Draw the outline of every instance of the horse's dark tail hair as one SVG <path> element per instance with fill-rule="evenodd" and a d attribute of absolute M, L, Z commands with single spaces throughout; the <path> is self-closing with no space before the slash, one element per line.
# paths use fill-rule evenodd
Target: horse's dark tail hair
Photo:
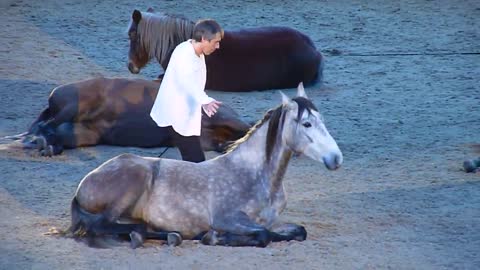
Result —
<path fill-rule="evenodd" d="M 83 210 L 79 204 L 77 198 L 73 197 L 71 204 L 71 226 L 67 229 L 67 233 L 71 234 L 71 236 L 82 236 L 86 233 L 90 226 L 92 224 L 98 219 L 98 215 L 91 214 Z"/>
<path fill-rule="evenodd" d="M 320 53 L 322 52 L 318 52 L 320 57 L 320 59 L 318 69 L 315 80 L 315 83 L 321 86 L 323 83 L 323 72 L 325 63 L 325 59 L 323 54 Z"/>
<path fill-rule="evenodd" d="M 43 110 L 39 116 L 30 126 L 27 131 L 19 134 L 12 135 L 6 136 L 0 139 L 13 140 L 24 140 L 29 135 L 34 135 L 37 133 L 38 129 L 38 123 L 39 123 L 48 119 L 49 119 L 50 115 L 50 111 L 49 107 L 48 107 Z"/>
<path fill-rule="evenodd" d="M 72 200 L 71 205 L 71 224 L 67 231 L 73 235 L 78 231 L 80 230 L 83 224 L 82 223 L 82 217 L 81 219 L 82 214 L 77 200 L 75 196 Z"/>

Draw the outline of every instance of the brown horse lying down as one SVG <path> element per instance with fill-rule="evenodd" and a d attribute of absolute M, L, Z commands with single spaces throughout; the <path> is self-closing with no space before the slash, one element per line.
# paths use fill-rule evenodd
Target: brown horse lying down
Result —
<path fill-rule="evenodd" d="M 64 148 L 72 148 L 102 144 L 123 146 L 152 147 L 171 146 L 171 138 L 165 128 L 159 128 L 149 115 L 158 91 L 159 86 L 158 82 L 136 79 L 114 78 L 96 78 L 59 86 L 54 89 L 49 97 L 48 106 L 32 124 L 27 133 L 22 134 L 25 147 L 37 146 L 43 155 L 53 155 L 60 154 Z M 202 122 L 201 143 L 204 150 L 223 151 L 227 142 L 233 141 L 243 136 L 251 126 L 240 119 L 238 115 L 227 105 L 222 105 L 216 114 L 210 118 L 203 114 Z M 29 135 L 35 135 L 35 140 L 28 143 Z"/>
<path fill-rule="evenodd" d="M 212 90 L 233 91 L 247 91 L 271 89 L 295 88 L 301 81 L 307 86 L 322 82 L 323 66 L 324 60 L 322 55 L 308 36 L 294 29 L 286 27 L 259 27 L 225 32 L 218 51 L 206 57 L 207 73 L 206 88 Z M 178 16 L 154 14 L 150 8 L 147 12 L 134 11 L 128 32 L 130 41 L 128 69 L 135 74 L 153 58 L 155 57 L 165 71 L 175 46 L 192 37 L 194 22 Z"/>

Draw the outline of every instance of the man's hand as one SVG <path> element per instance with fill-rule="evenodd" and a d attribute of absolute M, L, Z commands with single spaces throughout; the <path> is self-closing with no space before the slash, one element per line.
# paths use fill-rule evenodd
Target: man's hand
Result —
<path fill-rule="evenodd" d="M 217 110 L 222 102 L 214 100 L 214 101 L 211 102 L 207 104 L 203 104 L 202 107 L 206 114 L 210 117 L 214 115 L 217 111 Z"/>

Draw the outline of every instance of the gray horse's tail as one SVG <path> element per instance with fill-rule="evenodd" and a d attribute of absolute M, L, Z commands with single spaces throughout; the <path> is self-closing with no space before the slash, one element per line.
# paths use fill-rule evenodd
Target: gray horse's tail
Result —
<path fill-rule="evenodd" d="M 76 197 L 73 197 L 71 204 L 71 224 L 67 231 L 71 236 L 82 236 L 87 233 L 87 231 L 92 224 L 98 219 L 98 215 L 88 213 L 81 208 Z"/>
<path fill-rule="evenodd" d="M 90 218 L 88 213 L 82 210 L 80 204 L 79 206 L 78 202 L 75 196 L 71 203 L 71 225 L 66 230 L 54 228 L 52 227 L 46 235 L 53 235 L 67 237 L 72 237 L 76 238 L 85 234 L 88 225 L 90 220 L 92 221 L 95 219 Z"/>
<path fill-rule="evenodd" d="M 71 205 L 71 224 L 67 231 L 73 235 L 74 235 L 84 227 L 84 225 L 82 221 L 82 218 L 83 214 L 81 210 L 77 200 L 75 196 L 72 200 Z"/>

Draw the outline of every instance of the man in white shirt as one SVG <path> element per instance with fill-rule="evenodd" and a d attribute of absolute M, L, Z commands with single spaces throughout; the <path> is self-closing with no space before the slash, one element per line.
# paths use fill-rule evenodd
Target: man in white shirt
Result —
<path fill-rule="evenodd" d="M 173 52 L 166 70 L 150 115 L 159 127 L 167 127 L 171 135 L 174 145 L 179 148 L 183 160 L 195 162 L 200 162 L 206 159 L 200 144 L 200 140 L 202 107 L 208 117 L 214 115 L 221 103 L 210 97 L 205 93 L 206 73 L 205 55 L 208 55 L 220 48 L 220 42 L 223 37 L 223 31 L 216 21 L 208 19 L 209 20 L 201 20 L 196 23 L 193 31 L 193 39 L 188 40 L 178 45 Z"/>

